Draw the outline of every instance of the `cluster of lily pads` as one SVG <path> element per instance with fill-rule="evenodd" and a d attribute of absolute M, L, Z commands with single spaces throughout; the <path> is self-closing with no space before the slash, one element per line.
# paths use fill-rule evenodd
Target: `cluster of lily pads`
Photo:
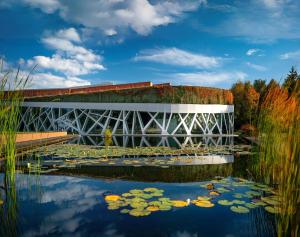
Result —
<path fill-rule="evenodd" d="M 210 193 L 214 192 L 214 194 L 218 197 L 217 204 L 225 206 L 230 206 L 230 210 L 234 212 L 241 213 L 248 213 L 252 209 L 259 207 L 264 207 L 265 210 L 270 213 L 279 213 L 280 208 L 280 204 L 279 197 L 274 190 L 274 189 L 264 184 L 256 183 L 255 182 L 240 178 L 220 178 L 210 181 L 212 183 L 200 185 L 204 188 L 211 190 Z M 226 193 L 231 194 L 232 199 L 228 200 L 220 197 L 221 195 Z M 248 190 L 243 193 L 235 192 L 235 188 L 242 187 Z"/>
<path fill-rule="evenodd" d="M 193 200 L 188 199 L 186 200 L 172 200 L 169 198 L 163 196 L 165 190 L 154 188 L 134 189 L 120 195 L 113 194 L 104 196 L 104 198 L 107 204 L 109 210 L 116 210 L 121 209 L 120 212 L 124 214 L 128 214 L 136 217 L 147 216 L 153 212 L 162 211 L 168 211 L 174 208 L 181 208 L 189 205 L 193 205 L 204 208 L 210 208 L 215 206 L 216 204 L 224 206 L 230 206 L 230 211 L 237 213 L 248 213 L 252 209 L 260 207 L 264 207 L 265 210 L 270 213 L 280 213 L 280 206 L 279 197 L 273 189 L 265 185 L 242 179 L 223 178 L 200 184 L 201 187 L 207 190 L 207 195 L 199 196 Z M 245 187 L 249 190 L 244 193 L 235 193 L 235 187 Z M 230 194 L 232 198 L 229 200 L 221 197 L 226 193 Z"/>
<path fill-rule="evenodd" d="M 109 210 L 115 210 L 123 208 L 120 212 L 124 214 L 128 214 L 136 217 L 149 215 L 153 212 L 160 211 L 166 211 L 171 210 L 174 204 L 180 205 L 182 203 L 174 203 L 168 198 L 163 197 L 164 190 L 155 188 L 146 188 L 142 190 L 138 189 L 134 189 L 120 195 L 105 195 L 105 201 L 107 202 Z"/>
<path fill-rule="evenodd" d="M 203 155 L 213 153 L 215 154 L 220 153 L 224 154 L 225 153 L 231 154 L 230 151 L 230 147 L 225 146 L 219 147 L 211 146 L 213 147 L 190 147 L 175 149 L 168 147 L 163 146 L 153 147 L 128 147 L 110 146 L 108 147 L 98 146 L 82 145 L 74 144 L 56 144 L 45 147 L 38 148 L 29 152 L 32 153 L 37 153 L 41 156 L 61 157 L 68 158 L 84 158 L 88 157 L 91 158 L 124 157 L 135 156 L 139 157 L 146 156 L 169 155 L 195 154 Z"/>

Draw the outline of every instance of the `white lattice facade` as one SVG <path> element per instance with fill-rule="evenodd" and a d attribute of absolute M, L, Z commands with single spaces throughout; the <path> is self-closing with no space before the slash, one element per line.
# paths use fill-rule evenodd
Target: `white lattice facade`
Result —
<path fill-rule="evenodd" d="M 21 120 L 20 129 L 24 131 L 59 131 L 63 130 L 84 135 L 104 135 L 106 130 L 109 129 L 113 135 L 179 135 L 232 135 L 234 130 L 234 107 L 231 105 L 220 105 L 176 104 L 128 103 L 82 103 L 60 102 L 24 102 Z"/>

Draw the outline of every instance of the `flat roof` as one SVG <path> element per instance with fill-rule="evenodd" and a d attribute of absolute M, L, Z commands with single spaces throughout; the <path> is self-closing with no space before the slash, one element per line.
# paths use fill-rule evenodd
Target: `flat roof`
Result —
<path fill-rule="evenodd" d="M 26 89 L 22 91 L 24 97 L 27 98 L 40 97 L 55 96 L 64 95 L 81 94 L 85 94 L 101 92 L 115 90 L 119 90 L 132 89 L 139 88 L 152 87 L 154 83 L 150 82 L 140 82 L 136 83 L 131 83 L 112 85 L 92 85 L 77 87 L 63 88 L 41 89 Z M 168 83 L 164 84 L 161 85 L 171 85 Z"/>

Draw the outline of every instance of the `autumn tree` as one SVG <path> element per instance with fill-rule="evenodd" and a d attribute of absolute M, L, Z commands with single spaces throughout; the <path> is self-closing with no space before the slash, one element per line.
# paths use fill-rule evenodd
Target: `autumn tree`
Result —
<path fill-rule="evenodd" d="M 250 124 L 254 124 L 257 117 L 256 115 L 259 98 L 259 94 L 251 84 L 249 81 L 244 83 L 242 82 L 238 82 L 233 85 L 231 90 L 233 94 L 234 98 L 235 114 L 235 123 L 239 129 L 241 125 Z"/>

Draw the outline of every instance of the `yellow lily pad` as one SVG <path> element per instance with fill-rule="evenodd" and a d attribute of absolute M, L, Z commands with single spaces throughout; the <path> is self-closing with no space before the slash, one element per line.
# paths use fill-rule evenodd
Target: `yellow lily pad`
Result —
<path fill-rule="evenodd" d="M 108 195 L 106 196 L 105 197 L 105 201 L 110 202 L 114 202 L 119 200 L 120 199 L 122 198 L 118 195 Z"/>
<path fill-rule="evenodd" d="M 149 206 L 145 209 L 152 212 L 158 211 L 161 209 L 157 206 Z"/>
<path fill-rule="evenodd" d="M 184 207 L 188 205 L 189 204 L 185 201 L 179 200 L 173 200 L 171 201 L 173 206 L 176 207 Z"/>
<path fill-rule="evenodd" d="M 212 191 L 208 193 L 210 194 L 208 195 L 219 196 L 220 194 L 220 193 L 216 191 Z"/>
<path fill-rule="evenodd" d="M 204 201 L 197 200 L 192 203 L 199 207 L 209 208 L 214 206 L 214 204 L 212 202 L 203 200 Z"/>

